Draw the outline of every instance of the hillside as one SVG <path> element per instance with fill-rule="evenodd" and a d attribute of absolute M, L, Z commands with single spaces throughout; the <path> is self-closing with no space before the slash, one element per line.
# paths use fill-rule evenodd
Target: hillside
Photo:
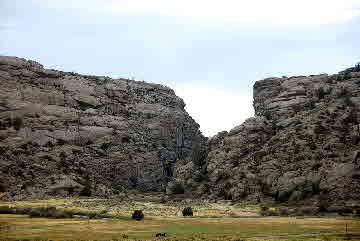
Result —
<path fill-rule="evenodd" d="M 38 63 L 14 57 L 0 56 L 0 153 L 0 198 L 9 199 L 40 198 L 50 196 L 70 196 L 87 195 L 106 196 L 120 193 L 133 188 L 145 192 L 165 192 L 170 195 L 184 192 L 195 198 L 258 202 L 297 202 L 305 200 L 316 201 L 322 199 L 357 203 L 360 199 L 360 114 L 360 67 L 351 68 L 334 75 L 321 75 L 269 78 L 255 82 L 254 88 L 254 102 L 255 116 L 228 132 L 222 132 L 208 139 L 202 136 L 198 124 L 184 111 L 185 103 L 169 87 L 126 79 L 112 79 L 107 77 L 91 76 L 46 69 Z"/>
<path fill-rule="evenodd" d="M 191 152 L 195 143 L 203 142 L 204 138 L 199 131 L 199 126 L 184 110 L 185 104 L 170 88 L 160 85 L 124 79 L 113 79 L 106 77 L 88 76 L 46 69 L 38 63 L 15 57 L 0 56 L 0 118 L 1 122 L 0 137 L 0 192 L 4 198 L 37 198 L 56 195 L 109 195 L 134 188 L 144 191 L 164 191 L 169 178 L 171 178 L 175 162 L 179 159 L 185 159 Z"/>
<path fill-rule="evenodd" d="M 325 75 L 301 76 L 277 78 L 269 78 L 255 82 L 253 91 L 255 116 L 228 132 L 222 132 L 208 140 L 208 149 L 203 151 L 193 159 L 177 163 L 175 174 L 176 178 L 185 184 L 187 190 L 191 190 L 201 196 L 212 198 L 223 198 L 233 200 L 245 200 L 259 202 L 278 202 L 311 200 L 315 201 L 322 199 L 337 201 L 343 200 L 358 202 L 360 198 L 360 164 L 359 151 L 360 133 L 359 129 L 360 117 L 359 113 L 360 101 L 360 65 L 331 76 Z"/>

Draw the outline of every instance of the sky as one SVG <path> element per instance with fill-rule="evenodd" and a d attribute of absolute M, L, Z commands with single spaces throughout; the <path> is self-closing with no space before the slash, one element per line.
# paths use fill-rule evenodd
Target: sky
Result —
<path fill-rule="evenodd" d="M 46 67 L 67 71 L 104 76 L 129 78 L 167 85 L 175 90 L 176 94 L 185 100 L 187 112 L 200 124 L 200 128 L 205 136 L 211 136 L 239 125 L 247 118 L 254 116 L 252 104 L 252 88 L 255 81 L 269 77 L 275 77 L 326 73 L 332 74 L 354 65 L 360 61 L 360 0 L 180 0 L 36 0 L 0 0 L 0 55 L 16 56 L 38 61 Z"/>

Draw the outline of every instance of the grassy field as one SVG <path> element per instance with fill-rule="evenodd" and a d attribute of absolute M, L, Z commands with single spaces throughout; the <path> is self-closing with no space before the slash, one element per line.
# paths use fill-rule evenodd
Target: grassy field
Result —
<path fill-rule="evenodd" d="M 10 202 L 1 202 L 0 205 L 8 205 L 14 207 L 38 207 L 55 206 L 62 209 L 102 212 L 106 211 L 111 216 L 119 218 L 112 220 L 90 219 L 63 219 L 31 218 L 27 215 L 0 214 L 0 240 L 127 240 L 155 240 L 155 233 L 166 233 L 167 237 L 161 240 L 335 240 L 360 240 L 360 236 L 354 237 L 335 235 L 324 235 L 297 237 L 273 237 L 277 235 L 344 232 L 347 225 L 347 232 L 360 232 L 360 220 L 348 217 L 318 218 L 283 217 L 258 217 L 259 206 L 246 204 L 231 204 L 226 202 L 210 203 L 193 202 L 167 203 L 160 203 L 156 201 L 132 199 L 137 201 L 119 201 L 115 199 L 57 199 Z M 145 220 L 135 221 L 129 218 L 134 209 L 144 210 Z M 181 209 L 186 206 L 193 206 L 195 217 L 181 217 Z"/>
<path fill-rule="evenodd" d="M 169 236 L 167 240 L 242 240 L 271 239 L 269 238 L 255 238 L 259 236 L 312 233 L 344 232 L 346 223 L 349 232 L 360 232 L 360 221 L 351 219 L 346 220 L 342 219 L 328 218 L 306 218 L 302 219 L 292 218 L 229 218 L 225 219 L 219 218 L 209 218 L 155 217 L 147 218 L 143 221 L 123 220 L 96 220 L 74 219 L 60 219 L 30 218 L 25 215 L 0 215 L 0 223 L 1 229 L 0 236 L 0 240 L 18 240 L 22 239 L 37 240 L 121 240 L 127 239 L 134 240 L 154 239 L 155 233 L 165 233 Z M 295 240 L 313 240 L 311 236 L 303 239 L 296 237 Z M 326 239 L 317 239 L 320 240 L 337 240 L 327 236 Z M 291 237 L 286 239 L 282 238 L 276 238 L 283 240 L 291 240 L 294 238 Z"/>
<path fill-rule="evenodd" d="M 9 202 L 0 202 L 0 205 L 8 205 L 12 207 L 34 207 L 55 206 L 64 209 L 73 209 L 81 211 L 91 211 L 98 212 L 105 211 L 110 215 L 130 216 L 135 209 L 143 210 L 147 216 L 162 216 L 167 217 L 176 216 L 180 216 L 183 208 L 189 206 L 193 207 L 194 216 L 201 217 L 216 217 L 259 216 L 260 207 L 258 205 L 242 204 L 236 204 L 232 206 L 230 202 L 220 201 L 216 203 L 205 203 L 198 201 L 190 201 L 161 203 L 148 197 L 143 199 L 139 195 L 126 200 L 110 199 L 78 199 L 74 198 L 41 200 Z"/>

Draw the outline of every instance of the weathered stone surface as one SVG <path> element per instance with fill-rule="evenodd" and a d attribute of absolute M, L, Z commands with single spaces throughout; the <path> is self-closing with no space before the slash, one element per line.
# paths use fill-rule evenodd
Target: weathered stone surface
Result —
<path fill-rule="evenodd" d="M 123 79 L 112 79 L 105 77 L 88 76 L 46 69 L 38 63 L 15 57 L 0 56 L 0 193 L 5 192 L 14 198 L 39 197 L 46 195 L 78 195 L 82 188 L 89 186 L 93 194 L 104 195 L 125 188 L 135 188 L 147 191 L 165 191 L 167 183 L 172 178 L 174 166 L 178 160 L 187 158 L 191 153 L 194 145 L 200 140 L 204 139 L 199 130 L 199 126 L 184 110 L 185 104 L 170 88 L 160 85 Z"/>
<path fill-rule="evenodd" d="M 359 158 L 360 130 L 359 102 L 360 92 L 360 73 L 350 69 L 344 72 L 331 76 L 325 75 L 292 77 L 288 78 L 270 78 L 258 81 L 254 86 L 254 101 L 255 117 L 249 118 L 242 124 L 232 129 L 229 133 L 223 132 L 209 139 L 208 143 L 208 154 L 201 166 L 193 164 L 190 159 L 183 162 L 178 162 L 175 171 L 176 178 L 182 179 L 186 190 L 190 190 L 198 195 L 236 200 L 261 201 L 299 201 L 312 198 L 315 202 L 322 195 L 333 201 L 346 200 L 360 201 L 360 163 Z M 193 173 L 200 169 L 205 175 L 201 181 L 195 181 Z"/>

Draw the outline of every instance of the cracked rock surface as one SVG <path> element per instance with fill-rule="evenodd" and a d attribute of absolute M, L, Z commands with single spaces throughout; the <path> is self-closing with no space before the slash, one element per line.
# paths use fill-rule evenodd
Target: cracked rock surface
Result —
<path fill-rule="evenodd" d="M 50 195 L 77 195 L 86 189 L 88 194 L 103 195 L 112 194 L 125 188 L 134 188 L 146 191 L 165 191 L 167 183 L 172 176 L 175 163 L 180 159 L 186 159 L 192 151 L 194 145 L 204 139 L 199 130 L 199 126 L 184 110 L 185 104 L 170 88 L 160 85 L 124 79 L 114 79 L 98 76 L 91 76 L 46 69 L 39 63 L 15 57 L 0 56 L 0 193 L 5 193 L 8 198 L 39 197 Z"/>
<path fill-rule="evenodd" d="M 263 201 L 278 202 L 325 199 L 336 201 L 342 200 L 359 202 L 360 198 L 360 117 L 359 113 L 360 101 L 360 66 L 330 76 L 326 75 L 303 76 L 276 78 L 270 78 L 258 81 L 254 85 L 254 101 L 255 117 L 249 118 L 242 124 L 227 132 L 222 132 L 207 141 L 208 149 L 201 161 L 189 159 L 176 164 L 175 175 L 178 180 L 182 180 L 187 190 L 191 190 L 201 196 L 212 198 L 223 198 L 233 200 Z"/>

